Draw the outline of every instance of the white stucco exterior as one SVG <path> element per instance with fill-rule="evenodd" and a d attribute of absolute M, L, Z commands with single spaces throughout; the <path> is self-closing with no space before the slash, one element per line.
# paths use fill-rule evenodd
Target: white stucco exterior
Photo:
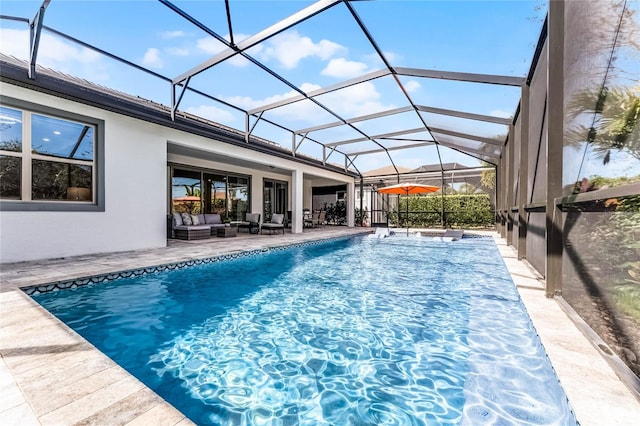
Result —
<path fill-rule="evenodd" d="M 254 212 L 262 212 L 262 182 L 265 177 L 289 182 L 289 206 L 293 213 L 292 232 L 302 232 L 300 206 L 310 206 L 313 179 L 331 180 L 337 184 L 347 184 L 353 194 L 353 178 L 342 174 L 191 134 L 9 84 L 0 83 L 1 95 L 102 120 L 105 124 L 104 159 L 105 199 L 105 212 L 0 211 L 0 263 L 72 256 L 77 255 L 134 250 L 166 246 L 166 216 L 168 212 L 168 162 L 239 173 L 251 176 L 251 207 Z M 286 170 L 287 174 L 280 174 L 188 156 L 168 154 L 168 144 L 178 145 L 254 162 L 258 165 L 271 165 L 277 170 Z M 349 220 L 349 226 L 353 226 L 353 214 Z M 293 177 L 302 175 L 302 181 Z M 353 200 L 349 209 L 353 212 Z"/>

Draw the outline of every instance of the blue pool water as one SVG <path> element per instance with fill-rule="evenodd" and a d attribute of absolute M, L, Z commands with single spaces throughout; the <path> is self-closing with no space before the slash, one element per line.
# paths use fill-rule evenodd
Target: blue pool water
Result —
<path fill-rule="evenodd" d="M 486 425 L 577 425 L 573 414 L 492 239 L 468 238 L 448 243 L 399 236 L 383 239 L 359 237 L 303 246 L 129 278 L 122 278 L 69 290 L 54 291 L 32 296 L 41 304 L 193 420 L 196 424 L 343 425 Z"/>

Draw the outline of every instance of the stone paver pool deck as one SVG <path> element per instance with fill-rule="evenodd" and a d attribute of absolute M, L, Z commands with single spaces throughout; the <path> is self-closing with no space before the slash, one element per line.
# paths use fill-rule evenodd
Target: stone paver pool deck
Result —
<path fill-rule="evenodd" d="M 240 235 L 235 238 L 212 238 L 208 240 L 188 241 L 170 240 L 167 248 L 0 265 L 0 396 L 0 425 L 15 425 L 191 425 L 190 420 L 36 303 L 19 289 L 26 286 L 206 257 L 371 231 L 366 228 L 327 227 L 298 234 L 272 235 Z M 565 313 L 557 300 L 544 298 L 543 283 L 526 264 L 517 260 L 515 252 L 494 232 L 477 232 L 493 236 L 530 315 L 581 425 L 636 425 L 640 415 L 640 403 L 618 378 L 600 353 L 575 326 Z"/>

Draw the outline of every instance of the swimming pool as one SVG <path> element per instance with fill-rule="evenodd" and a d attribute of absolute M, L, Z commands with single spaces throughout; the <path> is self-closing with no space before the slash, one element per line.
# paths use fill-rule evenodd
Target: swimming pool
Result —
<path fill-rule="evenodd" d="M 367 424 L 533 424 L 576 425 L 575 418 L 492 239 L 468 238 L 448 243 L 400 236 L 383 239 L 356 237 L 217 259 L 187 267 L 180 265 L 97 279 L 98 284 L 32 295 L 42 305 L 175 406 L 198 424 Z M 43 291 L 56 286 L 40 286 Z"/>

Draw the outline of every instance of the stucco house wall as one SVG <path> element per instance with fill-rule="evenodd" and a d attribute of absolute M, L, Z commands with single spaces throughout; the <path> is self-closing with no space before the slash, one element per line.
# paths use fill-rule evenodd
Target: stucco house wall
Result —
<path fill-rule="evenodd" d="M 305 176 L 321 177 L 353 185 L 353 178 L 342 174 L 224 143 L 72 101 L 2 82 L 0 86 L 1 95 L 103 120 L 105 124 L 104 156 L 105 208 L 103 212 L 28 211 L 0 211 L 0 263 L 64 257 L 78 255 L 166 247 L 166 218 L 168 207 L 168 161 L 247 174 L 252 177 L 252 210 L 262 212 L 262 178 L 266 176 L 289 181 L 289 203 L 292 203 L 292 175 L 271 175 L 265 172 L 189 157 L 181 157 L 168 154 L 168 143 L 175 143 L 231 157 L 250 159 L 258 164 L 267 164 L 290 171 L 299 170 Z M 310 204 L 311 193 L 307 189 L 310 184 L 305 177 L 303 205 Z"/>

